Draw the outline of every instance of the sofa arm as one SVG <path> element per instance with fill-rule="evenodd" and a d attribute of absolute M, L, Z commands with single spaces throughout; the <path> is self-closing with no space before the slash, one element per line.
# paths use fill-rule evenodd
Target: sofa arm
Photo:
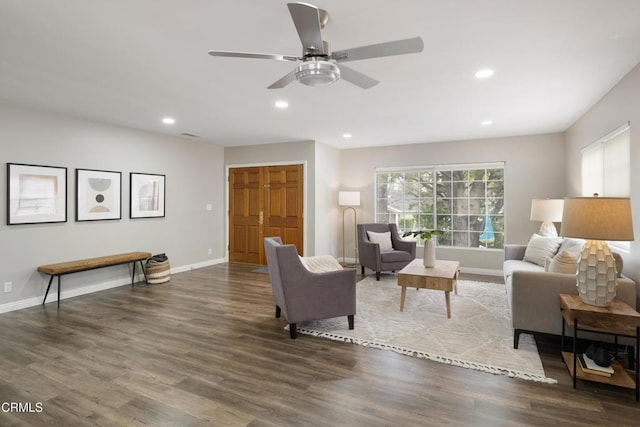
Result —
<path fill-rule="evenodd" d="M 507 244 L 504 248 L 504 260 L 523 260 L 527 245 L 517 244 Z"/>
<path fill-rule="evenodd" d="M 616 294 L 616 299 L 623 301 L 628 304 L 635 309 L 637 309 L 637 286 L 635 282 L 625 276 L 620 276 L 617 281 Z"/>
<path fill-rule="evenodd" d="M 513 328 L 518 329 L 560 335 L 562 330 L 562 320 L 560 312 L 559 294 L 577 294 L 576 277 L 569 274 L 516 270 L 511 277 L 511 286 L 507 288 L 512 317 Z"/>
<path fill-rule="evenodd" d="M 531 331 L 560 335 L 562 330 L 562 320 L 559 307 L 559 294 L 578 294 L 575 275 L 556 273 L 515 270 L 510 279 L 511 283 L 507 288 L 512 317 L 513 328 Z M 618 285 L 616 289 L 616 299 L 623 301 L 635 309 L 636 305 L 637 287 L 633 281 L 623 276 L 618 279 Z"/>

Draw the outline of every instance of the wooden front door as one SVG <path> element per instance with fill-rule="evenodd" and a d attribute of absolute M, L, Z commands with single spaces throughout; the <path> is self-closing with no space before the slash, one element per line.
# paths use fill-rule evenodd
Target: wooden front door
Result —
<path fill-rule="evenodd" d="M 229 261 L 262 264 L 266 264 L 263 242 L 264 237 L 280 236 L 284 244 L 295 244 L 299 254 L 303 255 L 303 165 L 298 165 L 236 168 L 230 169 L 229 176 Z"/>

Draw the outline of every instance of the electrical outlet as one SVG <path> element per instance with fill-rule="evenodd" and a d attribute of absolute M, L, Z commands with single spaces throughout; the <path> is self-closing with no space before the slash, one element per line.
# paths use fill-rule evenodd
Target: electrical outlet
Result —
<path fill-rule="evenodd" d="M 208 255 L 211 255 L 212 254 L 212 250 L 210 247 L 208 250 Z"/>
<path fill-rule="evenodd" d="M 12 292 L 12 282 L 5 282 L 4 285 L 4 292 L 7 293 Z"/>

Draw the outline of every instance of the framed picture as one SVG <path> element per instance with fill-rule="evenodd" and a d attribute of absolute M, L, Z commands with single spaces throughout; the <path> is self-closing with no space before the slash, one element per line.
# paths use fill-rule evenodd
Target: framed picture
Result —
<path fill-rule="evenodd" d="M 67 168 L 63 167 L 44 166 L 12 163 L 7 163 L 7 225 L 67 222 Z"/>
<path fill-rule="evenodd" d="M 76 169 L 76 221 L 113 220 L 117 220 L 121 219 L 121 173 L 112 171 L 81 169 Z"/>
<path fill-rule="evenodd" d="M 165 175 L 137 173 L 130 173 L 130 195 L 131 199 L 130 206 L 130 218 L 144 218 L 165 217 Z"/>

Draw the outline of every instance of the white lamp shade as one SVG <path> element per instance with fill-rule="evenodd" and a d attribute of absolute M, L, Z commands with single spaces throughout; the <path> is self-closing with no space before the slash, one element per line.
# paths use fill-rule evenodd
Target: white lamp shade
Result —
<path fill-rule="evenodd" d="M 532 199 L 530 220 L 534 221 L 553 222 L 558 222 L 562 220 L 564 201 L 563 199 Z"/>
<path fill-rule="evenodd" d="M 561 235 L 565 237 L 572 237 L 595 240 L 626 241 L 634 240 L 632 216 L 629 198 L 587 197 L 565 198 L 562 220 Z"/>
<path fill-rule="evenodd" d="M 356 191 L 340 191 L 338 196 L 339 196 L 338 202 L 339 206 L 360 206 L 360 192 Z"/>

